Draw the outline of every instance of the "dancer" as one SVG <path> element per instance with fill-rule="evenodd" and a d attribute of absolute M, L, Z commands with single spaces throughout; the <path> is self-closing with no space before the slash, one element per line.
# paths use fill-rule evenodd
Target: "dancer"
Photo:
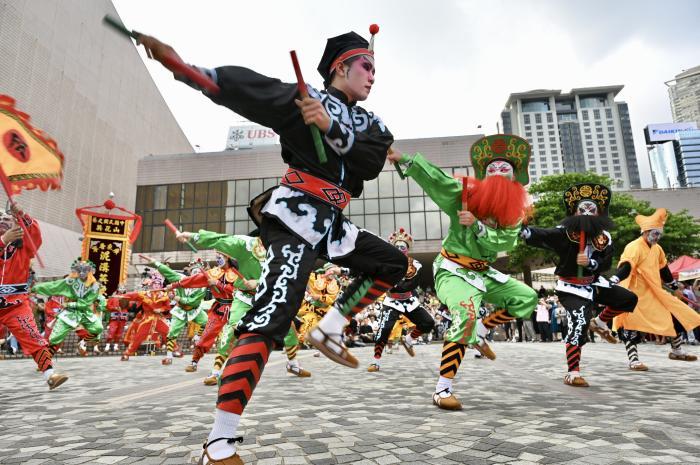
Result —
<path fill-rule="evenodd" d="M 579 366 L 582 348 L 587 342 L 589 329 L 611 343 L 617 342 L 607 326 L 620 313 L 633 311 L 637 302 L 637 296 L 623 287 L 612 284 L 601 275 L 611 268 L 613 253 L 613 242 L 609 231 L 614 225 L 608 214 L 612 193 L 608 187 L 600 184 L 583 183 L 572 186 L 564 192 L 563 201 L 567 215 L 557 227 L 545 229 L 531 226 L 523 228 L 521 235 L 529 245 L 554 251 L 560 257 L 554 273 L 559 277 L 555 289 L 559 300 L 567 312 L 568 330 L 564 340 L 568 371 L 564 378 L 564 384 L 576 387 L 588 387 L 588 383 L 581 375 Z M 593 318 L 593 303 L 607 306 L 598 317 Z M 638 363 L 630 364 L 631 369 L 640 371 L 646 368 Z M 582 233 L 585 246 L 581 248 Z"/>
<path fill-rule="evenodd" d="M 40 295 L 49 296 L 59 295 L 65 297 L 64 310 L 58 314 L 54 327 L 48 340 L 52 354 L 56 352 L 69 332 L 78 330 L 79 325 L 85 330 L 78 335 L 83 340 L 90 342 L 97 342 L 103 330 L 103 326 L 101 316 L 98 312 L 96 306 L 100 293 L 100 285 L 94 276 L 95 266 L 92 262 L 79 257 L 71 265 L 71 273 L 63 279 L 37 284 L 32 288 L 32 292 Z M 86 355 L 83 348 L 80 355 Z"/>
<path fill-rule="evenodd" d="M 677 292 L 678 285 L 669 269 L 664 250 L 658 242 L 663 235 L 667 214 L 665 209 L 659 208 L 650 216 L 638 215 L 634 218 L 641 230 L 641 236 L 627 244 L 619 261 L 617 272 L 611 279 L 638 295 L 639 300 L 633 313 L 622 314 L 615 318 L 615 326 L 619 331 L 626 345 L 630 361 L 638 359 L 637 344 L 640 339 L 639 332 L 668 336 L 671 340 L 671 351 L 668 356 L 671 360 L 686 361 L 696 361 L 698 356 L 687 353 L 682 347 L 682 331 L 691 331 L 700 324 L 700 315 L 680 300 L 664 290 L 663 286 Z"/>
<path fill-rule="evenodd" d="M 200 307 L 206 293 L 206 288 L 176 288 L 174 300 L 176 304 L 170 312 L 171 316 L 170 327 L 167 337 L 166 357 L 161 361 L 162 365 L 172 365 L 173 353 L 175 349 L 177 338 L 189 322 L 193 322 L 204 328 L 208 320 L 207 313 Z M 168 265 L 154 260 L 150 257 L 143 256 L 164 278 L 166 283 L 171 284 L 179 281 L 187 277 L 205 272 L 204 262 L 200 259 L 192 259 L 182 273 L 175 272 Z"/>
<path fill-rule="evenodd" d="M 482 301 L 490 302 L 500 309 L 491 315 L 504 322 L 519 318 L 527 318 L 533 312 L 537 299 L 537 293 L 526 285 L 490 267 L 499 252 L 508 252 L 516 246 L 521 222 L 525 216 L 527 196 L 523 185 L 528 184 L 528 165 L 530 157 L 530 146 L 526 140 L 510 135 L 495 135 L 479 139 L 472 145 L 470 153 L 476 179 L 468 178 L 467 192 L 463 192 L 463 182 L 453 178 L 429 162 L 420 154 L 412 156 L 391 151 L 389 159 L 407 166 L 405 174 L 413 178 L 450 219 L 450 227 L 441 252 L 436 259 L 433 266 L 437 296 L 448 307 L 453 321 L 445 336 L 439 377 L 432 402 L 441 409 L 458 410 L 463 406 L 453 393 L 453 381 L 469 343 L 478 346 L 477 327 L 477 313 Z"/>
<path fill-rule="evenodd" d="M 376 372 L 380 370 L 380 362 L 385 345 L 389 340 L 394 327 L 402 315 L 415 325 L 414 329 L 401 339 L 401 343 L 411 357 L 415 356 L 413 345 L 415 340 L 423 334 L 431 332 L 435 324 L 433 319 L 430 315 L 421 305 L 416 290 L 419 284 L 420 272 L 422 266 L 420 261 L 408 256 L 409 264 L 406 276 L 389 291 L 383 302 L 381 317 L 379 324 L 379 329 L 375 337 L 374 360 L 368 367 L 367 372 Z M 414 240 L 404 228 L 400 228 L 389 236 L 389 242 L 407 256 Z"/>
<path fill-rule="evenodd" d="M 49 349 L 47 341 L 39 332 L 29 302 L 29 278 L 31 261 L 36 252 L 25 246 L 23 239 L 24 233 L 18 222 L 22 220 L 37 249 L 41 246 L 42 238 L 38 223 L 25 213 L 14 211 L 0 211 L 0 326 L 5 325 L 19 342 L 23 353 L 32 357 L 37 365 L 37 369 L 42 372 L 50 390 L 57 388 L 69 378 L 65 375 L 54 371 L 52 362 L 53 352 Z"/>
<path fill-rule="evenodd" d="M 252 308 L 243 318 L 237 329 L 239 336 L 222 375 L 215 421 L 201 460 L 203 464 L 240 464 L 240 458 L 235 454 L 234 437 L 241 415 L 253 392 L 274 345 L 280 347 L 300 306 L 309 276 L 319 256 L 363 274 L 354 281 L 309 336 L 309 341 L 334 361 L 357 368 L 358 362 L 342 343 L 341 336 L 349 315 L 360 311 L 389 289 L 406 274 L 407 258 L 389 244 L 368 231 L 359 229 L 343 216 L 342 211 L 352 197 L 361 196 L 364 181 L 375 179 L 383 168 L 393 137 L 379 117 L 356 105 L 367 98 L 374 82 L 374 53 L 370 44 L 356 33 L 350 32 L 328 40 L 318 69 L 323 78 L 326 89 L 319 91 L 306 85 L 309 96 L 300 100 L 297 85 L 283 83 L 241 67 L 232 66 L 202 71 L 218 84 L 221 93 L 208 97 L 252 121 L 271 128 L 279 134 L 283 159 L 290 167 L 279 186 L 267 191 L 252 201 L 251 215 L 259 225 L 267 255 Z M 142 36 L 139 40 L 153 58 L 163 62 L 176 55 L 171 48 L 150 37 Z M 324 136 L 319 144 L 327 154 L 327 161 L 320 164 L 308 125 L 314 124 Z M 256 360 L 254 368 L 248 360 Z M 373 26 L 372 35 L 379 27 Z"/>
<path fill-rule="evenodd" d="M 110 352 L 110 344 L 112 344 L 111 350 L 115 352 L 119 351 L 119 345 L 123 339 L 124 331 L 128 321 L 128 316 L 129 300 L 117 297 L 118 295 L 127 293 L 126 287 L 120 284 L 115 292 L 107 301 L 106 310 L 110 312 L 110 318 L 105 339 L 105 345 L 104 352 Z"/>
<path fill-rule="evenodd" d="M 171 308 L 171 299 L 168 293 L 163 291 L 164 277 L 154 269 L 148 268 L 146 277 L 142 281 L 143 290 L 130 292 L 115 296 L 118 298 L 140 303 L 141 307 L 141 313 L 131 324 L 124 338 L 128 345 L 122 355 L 121 361 L 128 361 L 131 355 L 135 355 L 142 343 L 157 334 L 160 342 L 155 344 L 159 346 L 166 341 L 169 327 L 164 316 Z"/>

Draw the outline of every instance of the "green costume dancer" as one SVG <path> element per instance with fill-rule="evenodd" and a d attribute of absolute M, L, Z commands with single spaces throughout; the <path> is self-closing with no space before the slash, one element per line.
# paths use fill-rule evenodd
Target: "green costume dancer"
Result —
<path fill-rule="evenodd" d="M 94 304 L 100 297 L 100 283 L 94 278 L 95 266 L 91 261 L 84 261 L 78 257 L 71 265 L 71 273 L 64 279 L 37 284 L 33 287 L 31 292 L 47 296 L 62 296 L 66 298 L 64 308 L 57 316 L 54 327 L 49 338 L 50 350 L 54 354 L 69 332 L 74 330 L 81 325 L 88 333 L 84 339 L 90 342 L 98 339 L 103 330 L 101 315 L 96 313 Z"/>
<path fill-rule="evenodd" d="M 409 156 L 390 151 L 389 159 L 407 166 L 405 174 L 413 178 L 450 219 L 450 226 L 440 254 L 435 260 L 433 266 L 437 296 L 448 308 L 452 317 L 452 324 L 445 336 L 439 378 L 433 398 L 434 404 L 443 409 L 457 410 L 463 407 L 453 393 L 452 383 L 468 345 L 473 344 L 489 356 L 495 357 L 487 346 L 481 347 L 477 333 L 477 315 L 482 301 L 490 302 L 500 309 L 483 321 L 486 326 L 497 321 L 501 324 L 516 318 L 527 318 L 535 308 L 537 296 L 532 288 L 490 267 L 500 252 L 508 252 L 516 246 L 522 221 L 525 215 L 527 195 L 523 186 L 528 180 L 529 144 L 519 137 L 508 135 L 483 137 L 474 143 L 471 149 L 471 157 L 476 176 L 458 181 L 430 163 L 420 154 Z"/>
<path fill-rule="evenodd" d="M 206 289 L 200 288 L 176 288 L 175 295 L 176 306 L 170 312 L 171 316 L 170 327 L 167 337 L 166 357 L 162 361 L 162 365 L 171 365 L 176 341 L 189 322 L 194 322 L 203 329 L 209 319 L 201 304 L 206 294 Z M 204 264 L 201 259 L 192 260 L 182 273 L 177 272 L 164 263 L 152 260 L 144 255 L 164 278 L 167 284 L 178 282 L 186 277 L 204 272 Z"/>

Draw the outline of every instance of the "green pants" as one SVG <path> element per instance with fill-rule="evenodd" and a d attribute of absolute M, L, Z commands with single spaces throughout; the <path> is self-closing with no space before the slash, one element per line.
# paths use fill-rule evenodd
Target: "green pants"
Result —
<path fill-rule="evenodd" d="M 227 357 L 235 340 L 235 329 L 238 323 L 245 314 L 252 306 L 236 298 L 235 298 L 230 308 L 228 321 L 224 326 L 219 337 L 218 354 L 224 357 Z"/>
<path fill-rule="evenodd" d="M 167 337 L 168 340 L 172 339 L 176 339 L 187 325 L 188 319 L 185 312 L 185 318 L 181 319 L 174 316 L 171 319 L 171 323 L 169 331 Z M 192 321 L 202 327 L 206 325 L 208 319 L 207 312 L 201 311 Z"/>
<path fill-rule="evenodd" d="M 478 342 L 476 320 L 482 301 L 492 303 L 498 308 L 505 308 L 508 314 L 516 318 L 528 318 L 535 308 L 537 301 L 537 294 L 533 289 L 523 283 L 512 278 L 508 279 L 505 283 L 501 283 L 487 276 L 482 276 L 487 292 L 481 291 L 461 278 L 444 269 L 439 269 L 435 278 L 437 297 L 447 306 L 452 316 L 452 323 L 445 336 L 445 341 L 458 343 L 466 345 Z"/>
<path fill-rule="evenodd" d="M 100 316 L 95 315 L 92 311 L 76 310 L 69 310 L 67 309 L 62 311 L 58 318 L 56 318 L 54 327 L 48 341 L 50 345 L 57 345 L 61 343 L 69 332 L 74 330 L 80 325 L 93 336 L 97 336 L 101 334 L 103 330 L 103 325 Z"/>
<path fill-rule="evenodd" d="M 284 346 L 287 347 L 293 347 L 297 345 L 299 343 L 297 335 L 295 330 L 294 329 L 294 323 L 291 325 L 288 334 L 285 336 L 284 341 Z"/>

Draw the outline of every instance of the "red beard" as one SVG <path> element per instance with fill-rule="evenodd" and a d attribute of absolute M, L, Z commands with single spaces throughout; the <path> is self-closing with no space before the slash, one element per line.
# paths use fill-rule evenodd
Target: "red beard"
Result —
<path fill-rule="evenodd" d="M 489 223 L 495 221 L 499 227 L 513 227 L 525 218 L 527 194 L 523 186 L 518 182 L 502 176 L 489 176 L 482 180 L 469 178 L 469 188 L 468 209 L 480 220 Z"/>

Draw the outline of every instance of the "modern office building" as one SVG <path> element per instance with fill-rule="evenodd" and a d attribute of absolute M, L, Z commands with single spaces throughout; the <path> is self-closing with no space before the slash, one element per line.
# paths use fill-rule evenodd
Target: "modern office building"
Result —
<path fill-rule="evenodd" d="M 692 137 L 692 133 L 697 132 L 697 122 L 685 122 L 683 123 L 670 123 L 650 124 L 644 128 L 644 132 L 652 175 L 653 187 L 662 189 L 688 187 L 686 180 L 679 176 L 681 171 L 686 172 L 684 165 L 694 159 L 691 143 L 688 151 L 684 154 L 681 149 L 680 138 L 688 135 Z"/>
<path fill-rule="evenodd" d="M 640 188 L 640 180 L 628 108 L 626 102 L 616 102 L 615 97 L 623 89 L 623 85 L 572 89 L 569 93 L 563 93 L 559 90 L 534 90 L 510 95 L 501 114 L 504 132 L 518 135 L 530 141 L 533 151 L 533 157 L 530 166 L 531 181 L 536 182 L 543 176 L 568 172 L 592 171 L 609 176 L 619 182 L 615 189 Z"/>
<path fill-rule="evenodd" d="M 174 237 L 162 223 L 167 218 L 186 230 L 205 229 L 243 235 L 256 228 L 245 210 L 251 199 L 266 189 L 277 185 L 286 168 L 281 158 L 279 144 L 250 149 L 210 153 L 150 156 L 139 161 L 136 209 L 143 216 L 144 227 L 134 249 L 163 259 L 167 257 L 174 263 L 186 263 L 191 257 L 190 250 L 176 242 Z M 344 213 L 357 225 L 377 233 L 386 238 L 398 227 L 408 228 L 414 239 L 413 253 L 427 265 L 433 260 L 448 229 L 448 218 L 412 179 L 402 180 L 392 165 L 387 164 L 377 180 L 365 182 L 362 197 L 351 201 Z M 420 152 L 451 175 L 464 175 L 469 164 L 468 150 L 481 135 L 460 136 L 396 141 L 393 146 L 407 153 Z"/>
<path fill-rule="evenodd" d="M 110 0 L 64 0 L 0 0 L 0 94 L 7 94 L 16 100 L 18 109 L 30 115 L 33 123 L 55 139 L 65 156 L 63 190 L 47 192 L 30 191 L 22 193 L 18 200 L 21 206 L 40 221 L 45 239 L 40 252 L 47 266 L 36 271 L 41 276 L 60 276 L 65 274 L 72 260 L 80 254 L 81 227 L 74 213 L 77 207 L 100 204 L 114 191 L 116 203 L 130 209 L 135 207 L 137 159 L 152 153 L 179 153 L 193 150 L 160 94 L 132 42 L 104 27 L 101 20 L 106 13 L 118 16 Z M 0 203 L 5 204 L 4 194 L 0 193 Z"/>
<path fill-rule="evenodd" d="M 700 130 L 695 130 L 681 133 L 677 135 L 674 145 L 678 170 L 678 176 L 681 187 L 700 187 Z M 695 199 L 700 202 L 700 198 Z"/>
<path fill-rule="evenodd" d="M 675 76 L 675 78 L 665 83 L 668 87 L 669 97 L 673 120 L 675 122 L 695 122 L 700 124 L 700 66 L 696 66 Z"/>

